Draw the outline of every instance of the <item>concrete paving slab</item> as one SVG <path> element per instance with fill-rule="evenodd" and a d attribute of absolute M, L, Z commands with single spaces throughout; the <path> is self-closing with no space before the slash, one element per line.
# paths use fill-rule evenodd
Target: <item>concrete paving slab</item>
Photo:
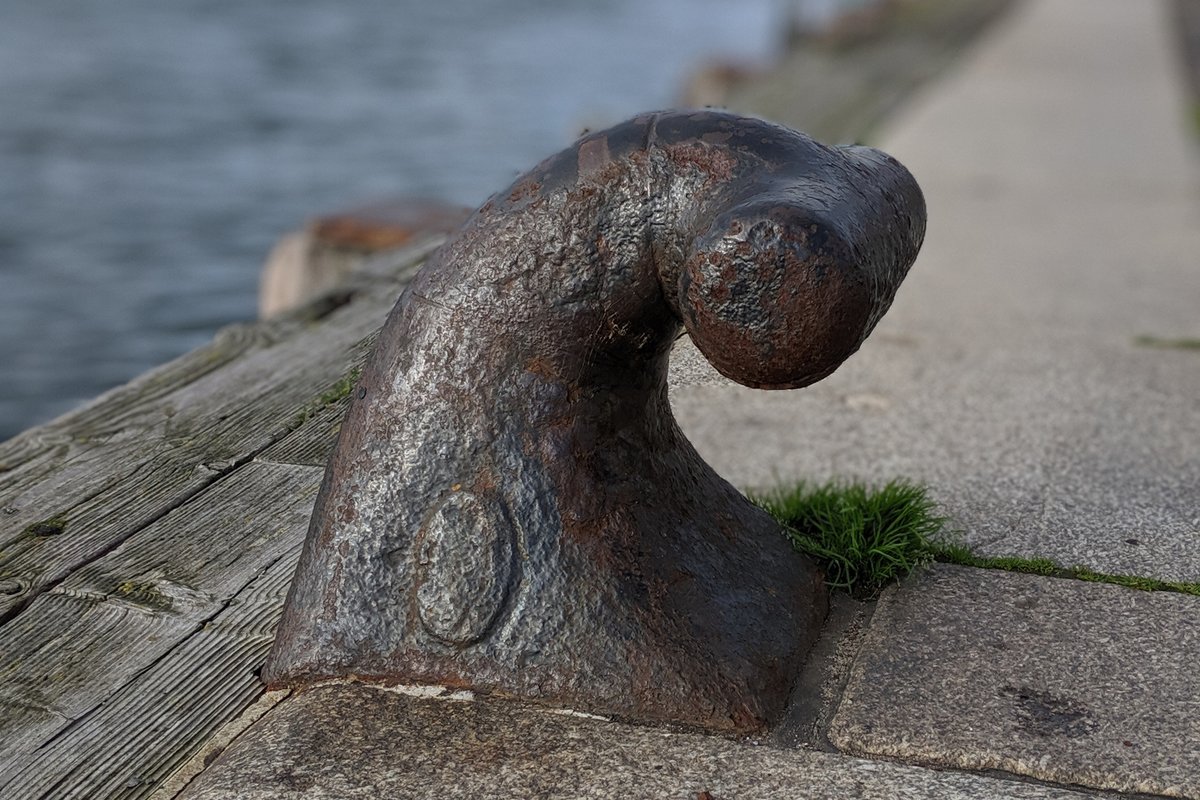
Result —
<path fill-rule="evenodd" d="M 924 485 L 977 554 L 1050 557 L 1064 566 L 1084 565 L 1099 571 L 1200 582 L 1200 353 L 1159 350 L 1144 352 L 1128 344 L 1060 338 L 1048 349 L 994 347 L 974 351 L 926 336 L 881 334 L 827 381 L 796 392 L 764 392 L 737 387 L 693 369 L 694 383 L 673 385 L 671 402 L 682 429 L 704 458 L 725 478 L 742 489 L 769 487 L 801 480 L 857 479 L 877 483 L 901 477 Z"/>
<path fill-rule="evenodd" d="M 846 752 L 866 756 L 882 756 L 959 769 L 996 769 L 1057 783 L 1200 799 L 1200 601 L 1197 597 L 1164 592 L 1143 592 L 1114 586 L 936 564 L 884 593 L 876 610 L 830 730 L 831 742 Z"/>
<path fill-rule="evenodd" d="M 903 111 L 878 143 L 910 167 L 924 188 L 930 213 L 925 247 L 889 313 L 859 353 L 828 380 L 799 392 L 766 393 L 736 388 L 713 373 L 682 344 L 673 369 L 673 403 L 685 433 L 719 472 L 742 488 L 796 480 L 908 478 L 928 484 L 976 551 L 989 555 L 1042 556 L 1103 571 L 1200 581 L 1200 350 L 1144 347 L 1138 338 L 1200 339 L 1200 176 L 1196 144 L 1184 126 L 1182 82 L 1175 68 L 1164 3 L 1120 0 L 1041 0 L 1022 4 L 990 33 L 965 62 Z"/>
<path fill-rule="evenodd" d="M 949 773 L 809 751 L 783 750 L 694 734 L 685 734 L 518 706 L 511 702 L 424 700 L 377 688 L 344 685 L 319 688 L 284 701 L 204 772 L 182 796 L 186 800 L 262 800 L 341 798 L 643 798 L 691 800 L 753 800 L 757 798 L 874 798 L 892 800 L 962 800 L 982 798 L 1025 800 L 1070 800 L 1087 796 L 1070 790 L 962 773 Z"/>

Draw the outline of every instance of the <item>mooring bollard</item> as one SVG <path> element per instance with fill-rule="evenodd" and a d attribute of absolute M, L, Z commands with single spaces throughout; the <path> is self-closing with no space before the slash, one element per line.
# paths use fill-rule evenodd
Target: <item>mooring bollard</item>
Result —
<path fill-rule="evenodd" d="M 738 733 L 761 730 L 777 718 L 826 611 L 823 583 L 812 563 L 792 550 L 778 526 L 706 465 L 677 428 L 667 401 L 666 361 L 682 328 L 721 373 L 750 387 L 793 388 L 821 380 L 857 349 L 889 305 L 920 246 L 925 226 L 924 200 L 913 177 L 894 159 L 869 147 L 826 147 L 798 133 L 762 121 L 707 111 L 648 114 L 587 137 L 540 164 L 486 203 L 420 272 L 393 309 L 361 378 L 332 457 L 265 675 L 271 685 L 301 685 L 335 678 L 462 687 L 645 721 L 669 721 Z"/>

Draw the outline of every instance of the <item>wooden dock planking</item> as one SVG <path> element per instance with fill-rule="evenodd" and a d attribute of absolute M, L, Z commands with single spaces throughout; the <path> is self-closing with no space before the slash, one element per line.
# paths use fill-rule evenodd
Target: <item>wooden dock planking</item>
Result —
<path fill-rule="evenodd" d="M 269 649 L 299 551 L 298 545 L 233 599 L 237 601 L 115 692 L 93 712 L 46 742 L 0 791 L 14 797 L 112 797 L 137 798 L 149 796 L 190 758 L 211 736 L 258 699 L 263 690 L 257 673 Z"/>
<path fill-rule="evenodd" d="M 111 550 L 140 529 L 203 491 L 227 471 L 251 459 L 291 433 L 313 410 L 322 396 L 364 358 L 368 339 L 383 321 L 400 290 L 394 275 L 392 281 L 374 287 L 348 306 L 336 310 L 317 323 L 275 322 L 262 324 L 272 329 L 291 329 L 292 336 L 250 337 L 256 342 L 217 370 L 200 369 L 194 381 L 186 382 L 175 373 L 173 390 L 161 391 L 161 380 L 148 376 L 145 394 L 134 385 L 102 397 L 97 403 L 49 425 L 57 444 L 54 457 L 37 456 L 38 469 L 23 468 L 0 485 L 0 579 L 19 580 L 21 591 L 0 596 L 0 621 L 10 617 L 71 571 Z M 408 258 L 400 271 L 410 274 L 415 262 Z M 183 357 L 189 363 L 204 362 L 193 355 Z"/>
<path fill-rule="evenodd" d="M 166 650 L 162 644 L 191 626 L 184 620 L 163 615 L 148 614 L 129 606 L 105 603 L 100 599 L 51 594 L 40 597 L 24 614 L 0 629 L 0 652 L 4 652 L 0 670 L 0 789 L 2 793 L 11 771 L 32 759 L 36 748 L 103 700 L 109 689 L 105 679 L 123 669 L 133 649 L 140 658 L 154 658 Z"/>
<path fill-rule="evenodd" d="M 150 796 L 221 728 L 236 718 L 263 694 L 258 672 L 268 652 L 299 551 L 302 530 L 293 547 L 233 598 L 224 610 L 127 683 L 93 713 L 42 746 L 34 759 L 1 790 L 19 797 L 107 797 L 140 798 Z"/>
<path fill-rule="evenodd" d="M 0 758 L 0 796 L 37 796 L 21 775 L 43 782 L 66 774 L 61 763 L 48 770 L 47 753 L 59 753 L 59 761 L 82 764 L 88 748 L 56 745 L 65 734 L 77 729 L 130 682 L 171 655 L 205 627 L 214 624 L 227 608 L 243 609 L 236 599 L 248 589 L 259 601 L 251 616 L 260 630 L 266 618 L 276 619 L 282 595 L 264 612 L 262 598 L 275 598 L 275 593 L 249 590 L 256 580 L 273 567 L 291 575 L 321 478 L 319 468 L 254 462 L 234 472 L 209 491 L 145 529 L 105 557 L 72 574 L 0 630 L 0 647 L 4 651 L 3 689 L 0 695 L 0 730 L 23 732 L 19 737 L 4 736 L 6 751 L 19 747 Z M 158 724 L 162 692 L 143 693 L 143 714 L 112 719 L 124 728 L 104 730 L 92 743 L 107 753 L 117 749 L 115 741 L 137 733 L 137 720 Z M 218 651 L 211 660 L 188 664 L 163 686 L 198 680 L 223 682 L 232 676 L 221 666 L 227 654 Z M 87 763 L 81 778 L 93 780 L 97 764 Z M 57 797 L 66 794 L 64 787 L 45 787 Z M 168 736 L 155 741 L 162 746 L 171 744 Z M 240 704 L 229 711 L 234 716 L 243 709 Z M 264 657 L 269 640 L 258 647 Z M 137 758 L 151 755 L 143 747 Z"/>
<path fill-rule="evenodd" d="M 348 396 L 322 404 L 311 412 L 308 422 L 259 454 L 259 460 L 288 464 L 324 467 L 332 450 L 349 402 Z M 366 351 L 358 354 L 352 362 L 352 369 L 360 368 L 366 356 Z"/>
<path fill-rule="evenodd" d="M 238 717 L 264 692 L 257 675 L 272 639 L 328 455 L 348 399 L 343 380 L 358 368 L 401 289 L 437 242 L 427 242 L 372 266 L 349 304 L 314 319 L 301 314 L 224 333 L 211 344 L 97 399 L 94 403 L 0 446 L 0 580 L 19 580 L 18 595 L 0 595 L 0 797 L 145 797 L 155 792 L 225 725 Z"/>
<path fill-rule="evenodd" d="M 112 426 L 123 415 L 137 411 L 156 399 L 236 359 L 249 349 L 266 344 L 274 334 L 270 326 L 234 324 L 220 330 L 211 342 L 102 395 L 85 406 L 42 426 L 30 430 L 0 444 L 0 497 L 14 494 L 20 485 L 37 484 L 37 477 L 28 475 L 28 464 L 47 455 L 57 459 L 50 468 L 67 460 L 71 453 L 93 443 L 85 432 L 102 421 Z"/>

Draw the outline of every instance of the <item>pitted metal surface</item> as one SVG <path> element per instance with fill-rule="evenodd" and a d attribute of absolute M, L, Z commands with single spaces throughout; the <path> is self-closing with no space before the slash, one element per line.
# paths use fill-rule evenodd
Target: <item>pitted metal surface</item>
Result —
<path fill-rule="evenodd" d="M 666 366 L 672 343 L 685 328 L 705 356 L 725 375 L 748 386 L 789 389 L 819 381 L 856 350 L 886 309 L 920 247 L 926 216 L 920 189 L 900 163 L 868 147 L 831 148 L 767 122 L 709 111 L 651 113 L 582 139 L 493 196 L 429 262 L 394 307 L 361 379 L 329 466 L 266 674 L 273 685 L 298 685 L 341 676 L 385 683 L 423 682 L 465 687 L 648 721 L 668 721 L 739 733 L 760 730 L 776 719 L 825 613 L 824 586 L 814 565 L 793 551 L 774 522 L 707 467 L 680 432 L 667 403 Z"/>

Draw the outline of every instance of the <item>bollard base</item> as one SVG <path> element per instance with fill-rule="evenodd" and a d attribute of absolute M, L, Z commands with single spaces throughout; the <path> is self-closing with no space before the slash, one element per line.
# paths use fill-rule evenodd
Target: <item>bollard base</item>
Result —
<path fill-rule="evenodd" d="M 542 460 L 579 447 L 582 430 L 545 424 L 537 452 L 510 459 L 508 474 L 446 475 L 442 495 L 431 502 L 404 553 L 350 523 L 342 523 L 318 558 L 302 564 L 289 609 L 303 599 L 304 615 L 287 614 L 265 677 L 273 686 L 293 686 L 346 677 L 382 684 L 424 683 L 460 687 L 648 722 L 671 722 L 725 732 L 750 733 L 768 728 L 782 713 L 793 682 L 818 633 L 826 611 L 825 587 L 812 563 L 792 549 L 779 526 L 703 463 L 673 424 L 626 421 L 622 429 L 597 437 L 605 443 L 572 469 Z M 342 520 L 361 513 L 349 496 L 342 505 L 317 509 L 323 517 Z M 649 442 L 636 434 L 654 432 Z M 388 614 L 375 610 L 386 601 Z"/>

